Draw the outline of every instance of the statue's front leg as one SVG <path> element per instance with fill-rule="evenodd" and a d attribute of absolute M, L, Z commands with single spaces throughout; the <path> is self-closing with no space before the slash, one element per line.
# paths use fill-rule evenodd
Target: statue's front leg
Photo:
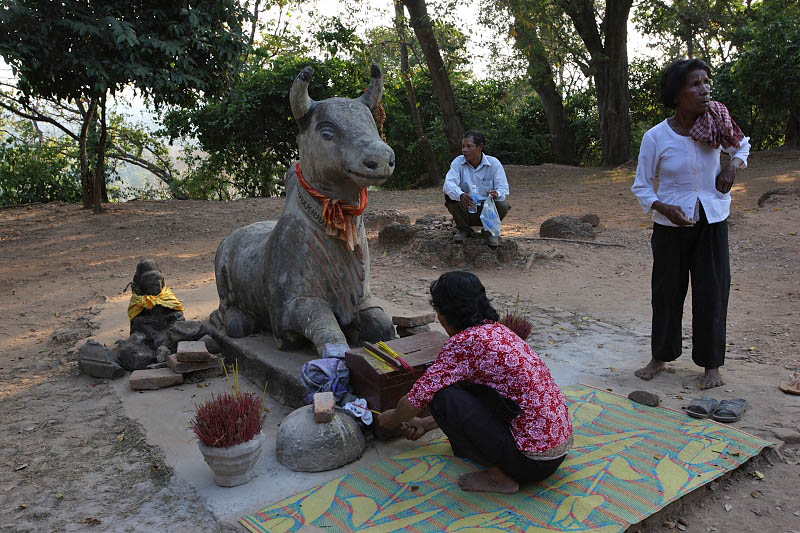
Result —
<path fill-rule="evenodd" d="M 286 330 L 302 334 L 307 339 L 311 341 L 317 353 L 321 356 L 326 344 L 332 344 L 348 347 L 347 340 L 329 304 L 321 299 L 313 298 L 296 298 L 287 304 L 282 311 L 286 320 Z"/>

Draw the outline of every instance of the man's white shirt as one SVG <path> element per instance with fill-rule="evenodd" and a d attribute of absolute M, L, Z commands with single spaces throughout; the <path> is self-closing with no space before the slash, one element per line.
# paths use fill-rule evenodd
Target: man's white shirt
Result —
<path fill-rule="evenodd" d="M 470 195 L 476 195 L 480 203 L 487 199 L 490 191 L 496 190 L 498 194 L 497 201 L 504 201 L 509 192 L 508 181 L 502 165 L 497 158 L 483 154 L 481 161 L 475 169 L 467 161 L 463 155 L 456 157 L 452 162 L 446 176 L 443 191 L 451 200 L 458 201 L 462 193 Z"/>

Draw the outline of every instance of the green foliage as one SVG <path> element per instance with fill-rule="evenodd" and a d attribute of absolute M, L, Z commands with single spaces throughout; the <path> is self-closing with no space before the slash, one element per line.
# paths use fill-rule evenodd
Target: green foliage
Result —
<path fill-rule="evenodd" d="M 637 158 L 642 137 L 646 131 L 664 119 L 672 113 L 663 106 L 660 97 L 660 89 L 659 85 L 661 73 L 666 66 L 653 58 L 648 59 L 634 60 L 629 65 L 629 89 L 631 97 L 630 112 L 632 131 L 633 155 Z"/>
<path fill-rule="evenodd" d="M 95 133 L 108 95 L 132 86 L 145 98 L 158 106 L 166 104 L 191 105 L 201 93 L 209 97 L 224 91 L 248 45 L 241 25 L 249 16 L 236 0 L 185 0 L 179 3 L 148 0 L 112 0 L 101 2 L 87 2 L 83 0 L 16 0 L 3 3 L 0 12 L 0 54 L 11 67 L 18 80 L 13 105 L 2 105 L 7 109 L 13 109 L 18 105 L 29 110 L 28 104 L 35 98 L 51 99 L 59 105 L 69 101 L 81 116 L 81 134 L 78 141 L 81 161 L 95 151 L 91 158 L 103 162 L 109 147 Z M 84 189 L 82 197 L 85 207 L 94 202 L 95 211 L 99 213 L 101 191 L 92 191 L 95 181 L 88 166 L 83 166 L 81 180 Z M 34 110 L 27 117 L 39 119 L 38 111 Z M 89 139 L 82 133 L 89 130 Z"/>
<path fill-rule="evenodd" d="M 800 4 L 796 1 L 766 0 L 752 6 L 746 23 L 741 25 L 735 38 L 738 43 L 738 51 L 732 60 L 722 65 L 714 75 L 714 98 L 726 104 L 737 122 L 751 139 L 751 144 L 756 150 L 779 146 L 786 140 L 784 127 L 788 119 L 800 120 Z"/>
<path fill-rule="evenodd" d="M 451 80 L 459 109 L 466 129 L 479 129 L 486 137 L 486 152 L 496 157 L 505 164 L 539 164 L 550 159 L 550 139 L 546 120 L 538 98 L 523 84 L 488 80 L 469 80 L 460 76 L 452 76 Z M 405 188 L 414 184 L 426 171 L 420 148 L 417 143 L 402 85 L 399 80 L 394 84 L 387 85 L 383 101 L 387 116 L 385 130 L 388 142 L 395 152 L 397 161 L 396 170 L 385 186 L 391 188 Z M 420 73 L 412 79 L 417 96 L 421 118 L 434 151 L 443 177 L 451 161 L 444 133 L 444 129 L 430 78 Z"/>
<path fill-rule="evenodd" d="M 81 195 L 80 172 L 76 165 L 74 156 L 77 150 L 75 143 L 65 138 L 57 139 L 45 138 L 40 146 L 37 136 L 29 124 L 21 123 L 16 125 L 15 135 L 8 135 L 0 141 L 0 205 L 4 206 L 40 202 L 62 201 L 67 202 L 79 201 Z"/>
<path fill-rule="evenodd" d="M 87 2 L 83 0 L 18 0 L 4 3 L 0 16 L 0 53 L 19 78 L 19 89 L 25 94 L 65 100 L 84 95 L 100 95 L 108 91 L 112 93 L 132 84 L 145 96 L 156 103 L 190 103 L 198 91 L 211 94 L 223 88 L 245 47 L 242 24 L 248 15 L 235 0 L 166 2 L 150 0 L 117 0 L 101 2 Z"/>
<path fill-rule="evenodd" d="M 565 99 L 564 106 L 567 120 L 575 132 L 578 159 L 581 165 L 591 166 L 600 164 L 602 160 L 602 147 L 600 139 L 599 122 L 599 115 L 596 94 L 593 89 L 589 88 L 572 93 Z"/>
<path fill-rule="evenodd" d="M 635 5 L 633 20 L 638 29 L 646 35 L 651 36 L 667 57 L 680 57 L 686 55 L 703 59 L 713 65 L 729 56 L 731 44 L 730 36 L 733 30 L 739 26 L 745 6 L 743 0 L 674 0 L 668 3 L 658 0 L 642 0 Z"/>

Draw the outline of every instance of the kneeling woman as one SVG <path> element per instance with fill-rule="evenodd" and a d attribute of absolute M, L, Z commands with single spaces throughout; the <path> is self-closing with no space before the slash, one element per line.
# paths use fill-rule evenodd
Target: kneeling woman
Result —
<path fill-rule="evenodd" d="M 498 314 L 488 301 L 484 287 L 475 275 L 465 272 L 448 272 L 430 285 L 431 303 L 449 337 L 435 361 L 416 382 L 409 393 L 401 399 L 395 409 L 387 410 L 378 417 L 378 423 L 388 430 L 402 429 L 407 438 L 414 440 L 438 426 L 447 435 L 455 455 L 478 463 L 487 469 L 459 476 L 458 484 L 463 490 L 512 493 L 519 490 L 519 483 L 533 482 L 545 479 L 556 471 L 573 443 L 572 428 L 565 399 L 545 365 L 531 348 L 508 328 L 498 323 Z M 428 405 L 433 416 L 420 418 L 416 416 Z"/>

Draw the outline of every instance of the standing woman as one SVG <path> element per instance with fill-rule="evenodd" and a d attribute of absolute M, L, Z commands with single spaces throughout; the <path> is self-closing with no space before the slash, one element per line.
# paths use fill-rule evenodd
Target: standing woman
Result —
<path fill-rule="evenodd" d="M 381 413 L 377 420 L 381 427 L 391 430 L 400 428 L 408 439 L 415 440 L 431 429 L 440 427 L 449 439 L 454 454 L 479 464 L 486 469 L 460 475 L 457 482 L 462 490 L 513 493 L 519 491 L 519 484 L 540 481 L 553 475 L 573 444 L 573 431 L 565 398 L 538 355 L 519 337 L 504 325 L 498 323 L 498 314 L 488 301 L 484 287 L 474 273 L 447 272 L 430 285 L 431 302 L 440 322 L 450 337 L 433 363 L 415 383 L 408 394 L 400 399 L 396 408 Z M 417 417 L 428 405 L 432 416 Z"/>
<path fill-rule="evenodd" d="M 692 360 L 706 371 L 700 383 L 702 390 L 725 384 L 718 369 L 724 364 L 727 310 L 730 284 L 730 275 L 727 219 L 730 209 L 730 190 L 734 182 L 737 169 L 746 167 L 750 144 L 723 104 L 710 99 L 709 66 L 699 59 L 676 60 L 666 68 L 661 77 L 661 95 L 664 105 L 675 109 L 675 114 L 647 131 L 642 139 L 635 181 L 631 189 L 646 213 L 653 209 L 652 332 L 651 342 L 652 360 L 635 374 L 646 381 L 665 368 L 665 362 L 677 359 L 681 353 L 683 307 L 690 277 L 692 285 Z M 731 155 L 730 161 L 721 169 L 720 150 Z M 654 190 L 653 179 L 658 176 L 658 192 Z"/>

